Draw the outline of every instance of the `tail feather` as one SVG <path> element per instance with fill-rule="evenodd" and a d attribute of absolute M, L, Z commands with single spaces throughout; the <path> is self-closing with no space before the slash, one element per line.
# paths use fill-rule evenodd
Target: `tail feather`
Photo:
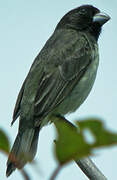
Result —
<path fill-rule="evenodd" d="M 10 174 L 17 168 L 20 169 L 24 167 L 24 166 L 27 162 L 32 161 L 35 156 L 37 150 L 38 140 L 39 132 L 39 128 L 33 128 L 29 129 L 25 129 L 25 131 L 21 133 L 20 131 L 17 136 L 11 151 L 7 162 L 7 168 L 6 175 L 7 177 L 11 175 Z"/>

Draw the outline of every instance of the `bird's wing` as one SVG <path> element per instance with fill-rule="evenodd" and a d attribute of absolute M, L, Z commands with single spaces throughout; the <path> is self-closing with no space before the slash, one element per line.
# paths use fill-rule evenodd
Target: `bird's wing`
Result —
<path fill-rule="evenodd" d="M 59 65 L 55 64 L 55 66 L 53 64 L 53 61 L 57 62 L 55 60 L 49 62 L 49 63 L 45 63 L 44 68 L 48 70 L 47 71 L 48 73 L 43 76 L 41 83 L 39 83 L 37 92 L 35 100 L 34 115 L 36 120 L 35 124 L 38 126 L 42 119 L 50 112 L 56 108 L 58 104 L 59 104 L 67 97 L 74 87 L 78 83 L 80 79 L 83 75 L 92 61 L 92 58 L 91 53 L 92 55 L 91 48 L 89 42 L 85 36 L 80 36 L 77 40 L 74 45 L 76 47 L 71 46 L 71 48 L 74 48 L 72 53 L 72 50 L 70 54 L 71 55 L 66 55 L 69 53 L 67 48 L 61 48 L 62 53 L 59 50 L 59 55 L 56 56 L 63 60 L 62 61 Z M 49 71 L 49 64 L 52 64 L 50 66 L 51 67 L 54 66 L 54 67 Z"/>
<path fill-rule="evenodd" d="M 13 124 L 20 114 L 20 105 L 23 95 L 25 83 L 26 80 L 25 80 L 22 86 L 18 96 L 17 99 L 14 110 L 13 115 L 13 119 L 11 123 L 12 126 Z"/>
<path fill-rule="evenodd" d="M 85 35 L 79 36 L 75 33 L 76 34 L 69 33 L 71 34 L 68 34 L 62 38 L 61 34 L 60 33 L 60 38 L 56 39 L 50 39 L 36 58 L 23 84 L 18 96 L 15 107 L 13 115 L 13 120 L 11 124 L 13 124 L 17 118 L 20 114 L 21 104 L 22 99 L 23 99 L 24 92 L 24 88 L 26 93 L 27 86 L 27 82 L 31 81 L 31 84 L 30 89 L 33 85 L 34 87 L 35 82 L 38 83 L 38 87 L 36 91 L 34 106 L 34 112 L 35 120 L 39 120 L 39 121 L 55 108 L 63 101 L 66 96 L 68 96 L 71 91 L 78 82 L 80 78 L 81 78 L 91 62 L 92 59 L 91 54 L 92 56 L 92 51 L 90 43 Z M 29 92 L 27 89 L 28 95 L 28 100 L 32 94 L 29 88 Z M 34 122 L 38 124 L 41 122 Z M 74 40 L 75 38 L 76 35 L 76 40 Z"/>

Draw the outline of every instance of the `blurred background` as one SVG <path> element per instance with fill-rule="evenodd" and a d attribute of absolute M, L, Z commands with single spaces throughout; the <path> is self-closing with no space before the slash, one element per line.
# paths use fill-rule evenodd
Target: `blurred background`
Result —
<path fill-rule="evenodd" d="M 74 113 L 66 117 L 72 122 L 76 119 L 79 119 L 87 117 L 97 117 L 102 118 L 107 127 L 117 133 L 116 109 L 117 107 L 117 62 L 116 57 L 117 47 L 116 42 L 117 44 L 117 15 L 116 10 L 117 4 L 116 0 L 111 1 L 103 0 L 78 0 L 80 1 L 72 0 L 63 0 L 57 1 L 53 0 L 49 1 L 45 0 L 19 0 L 5 0 L 0 2 L 0 85 L 0 128 L 3 128 L 9 136 L 11 144 L 12 145 L 16 136 L 18 127 L 18 119 L 11 129 L 10 125 L 12 118 L 12 114 L 18 93 L 23 82 L 35 57 L 44 45 L 47 40 L 53 32 L 57 24 L 63 15 L 70 10 L 84 4 L 91 4 L 110 15 L 111 19 L 108 23 L 104 25 L 99 41 L 100 58 L 100 62 L 97 77 L 93 89 L 84 104 Z M 40 179 L 41 180 L 48 180 L 54 170 L 57 166 L 57 162 L 53 155 L 53 150 L 55 135 L 55 130 L 53 125 L 49 125 L 42 129 L 39 140 L 38 151 L 36 156 L 37 168 L 27 164 L 25 168 L 28 172 L 32 180 Z M 115 180 L 116 174 L 117 146 L 109 148 L 105 148 L 95 151 L 95 155 L 91 158 L 108 179 Z M 86 177 L 73 161 L 69 165 L 64 167 L 56 179 L 59 180 L 68 179 L 66 180 L 77 179 L 83 180 L 87 179 Z M 2 180 L 6 180 L 5 174 L 7 157 L 3 154 L 0 153 L 0 177 Z M 22 177 L 19 171 L 15 171 L 9 178 L 9 180 L 20 180 Z"/>

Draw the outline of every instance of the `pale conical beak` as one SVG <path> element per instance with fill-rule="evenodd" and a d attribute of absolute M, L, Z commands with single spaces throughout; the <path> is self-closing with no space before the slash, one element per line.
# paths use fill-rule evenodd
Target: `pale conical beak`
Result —
<path fill-rule="evenodd" d="M 96 14 L 95 14 L 93 18 L 93 22 L 96 22 L 100 24 L 101 25 L 105 24 L 106 22 L 110 20 L 110 16 L 105 13 L 101 12 Z"/>

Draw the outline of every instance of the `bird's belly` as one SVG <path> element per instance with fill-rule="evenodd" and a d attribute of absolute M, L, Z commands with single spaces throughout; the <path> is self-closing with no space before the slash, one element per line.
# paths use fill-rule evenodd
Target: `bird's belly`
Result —
<path fill-rule="evenodd" d="M 68 114 L 66 113 L 74 112 L 84 101 L 87 97 L 91 90 L 94 83 L 97 71 L 98 65 L 98 56 L 90 65 L 89 67 L 83 76 L 80 80 L 77 85 L 72 91 L 66 99 L 56 108 L 55 113 L 57 113 L 63 115 Z"/>

